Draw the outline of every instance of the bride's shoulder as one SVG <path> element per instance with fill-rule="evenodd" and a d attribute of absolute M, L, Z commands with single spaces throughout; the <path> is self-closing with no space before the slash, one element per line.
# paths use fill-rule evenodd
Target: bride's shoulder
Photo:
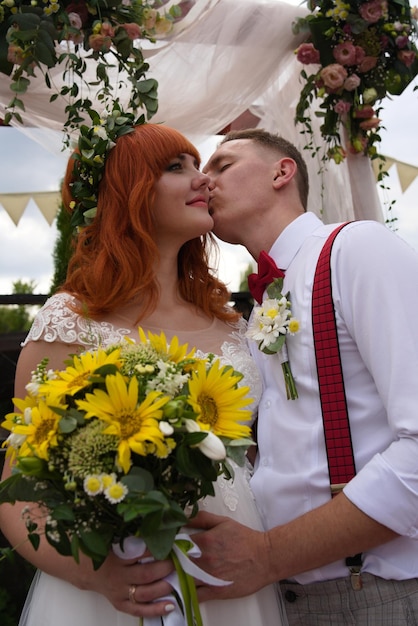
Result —
<path fill-rule="evenodd" d="M 87 316 L 80 315 L 74 310 L 77 303 L 76 298 L 67 292 L 60 292 L 50 297 L 41 308 L 36 315 L 30 330 L 21 347 L 25 346 L 28 342 L 33 341 L 59 342 L 69 344 L 76 344 L 90 348 L 95 348 L 101 345 L 107 345 L 121 341 L 124 336 L 130 333 L 130 329 L 117 328 L 111 323 L 93 320 Z"/>

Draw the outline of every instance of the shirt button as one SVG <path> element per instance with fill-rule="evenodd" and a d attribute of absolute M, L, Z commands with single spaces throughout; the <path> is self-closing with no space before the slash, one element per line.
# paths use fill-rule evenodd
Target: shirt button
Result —
<path fill-rule="evenodd" d="M 287 590 L 285 593 L 285 599 L 290 603 L 292 603 L 296 601 L 298 596 L 297 595 L 294 591 L 291 590 Z"/>
<path fill-rule="evenodd" d="M 271 402 L 272 401 L 268 400 L 266 402 L 265 400 L 265 405 L 264 405 L 266 409 L 269 409 L 271 406 Z"/>

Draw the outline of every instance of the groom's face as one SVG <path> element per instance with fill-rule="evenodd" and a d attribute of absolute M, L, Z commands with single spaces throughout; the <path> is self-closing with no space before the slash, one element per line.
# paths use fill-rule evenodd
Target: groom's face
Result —
<path fill-rule="evenodd" d="M 215 221 L 213 231 L 220 239 L 230 243 L 247 245 L 250 237 L 262 215 L 265 206 L 272 188 L 271 183 L 274 177 L 273 160 L 264 149 L 249 139 L 239 139 L 225 142 L 217 149 L 203 169 L 210 179 L 210 188 L 209 211 Z"/>

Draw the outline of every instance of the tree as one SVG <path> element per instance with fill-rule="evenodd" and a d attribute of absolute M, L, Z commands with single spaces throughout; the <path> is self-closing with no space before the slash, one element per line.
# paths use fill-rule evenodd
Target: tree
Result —
<path fill-rule="evenodd" d="M 30 329 L 33 317 L 28 306 L 29 305 L 10 305 L 8 306 L 0 306 L 0 333 L 6 333 L 26 331 Z M 34 281 L 26 283 L 19 280 L 13 283 L 13 294 L 32 294 L 36 286 Z"/>
<path fill-rule="evenodd" d="M 72 254 L 73 232 L 71 224 L 71 215 L 65 208 L 63 204 L 61 204 L 57 216 L 57 224 L 58 236 L 55 243 L 53 256 L 54 262 L 54 274 L 51 287 L 51 293 L 55 292 L 65 280 L 67 271 L 68 264 Z"/>

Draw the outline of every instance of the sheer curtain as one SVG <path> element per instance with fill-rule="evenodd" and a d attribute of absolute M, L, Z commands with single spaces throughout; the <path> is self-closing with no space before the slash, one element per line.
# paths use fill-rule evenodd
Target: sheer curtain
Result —
<path fill-rule="evenodd" d="M 291 25 L 294 18 L 306 14 L 306 9 L 276 0 L 197 0 L 189 5 L 187 16 L 178 22 L 169 37 L 154 44 L 144 42 L 144 51 L 150 66 L 148 76 L 157 79 L 159 86 L 159 110 L 151 121 L 165 123 L 180 130 L 199 146 L 248 109 L 260 118 L 258 126 L 283 135 L 302 149 L 305 142 L 294 122 L 295 108 L 301 86 L 299 81 L 300 65 L 296 60 L 294 52 L 302 39 L 293 35 Z M 305 152 L 311 180 L 310 208 L 327 222 L 358 218 L 383 220 L 370 161 L 364 157 L 351 157 L 343 166 L 330 164 L 324 176 L 318 176 L 318 164 Z M 30 127 L 40 127 L 58 131 L 62 129 L 65 104 L 61 99 L 49 104 L 50 91 L 46 87 L 42 76 L 37 76 L 25 99 L 24 132 L 31 132 Z M 4 116 L 10 93 L 7 79 L 0 82 L 0 117 Z M 61 69 L 55 67 L 52 73 L 56 84 L 61 84 Z M 48 149 L 61 150 L 60 141 L 46 143 Z M 94 65 L 88 63 L 88 74 L 94 75 Z"/>

